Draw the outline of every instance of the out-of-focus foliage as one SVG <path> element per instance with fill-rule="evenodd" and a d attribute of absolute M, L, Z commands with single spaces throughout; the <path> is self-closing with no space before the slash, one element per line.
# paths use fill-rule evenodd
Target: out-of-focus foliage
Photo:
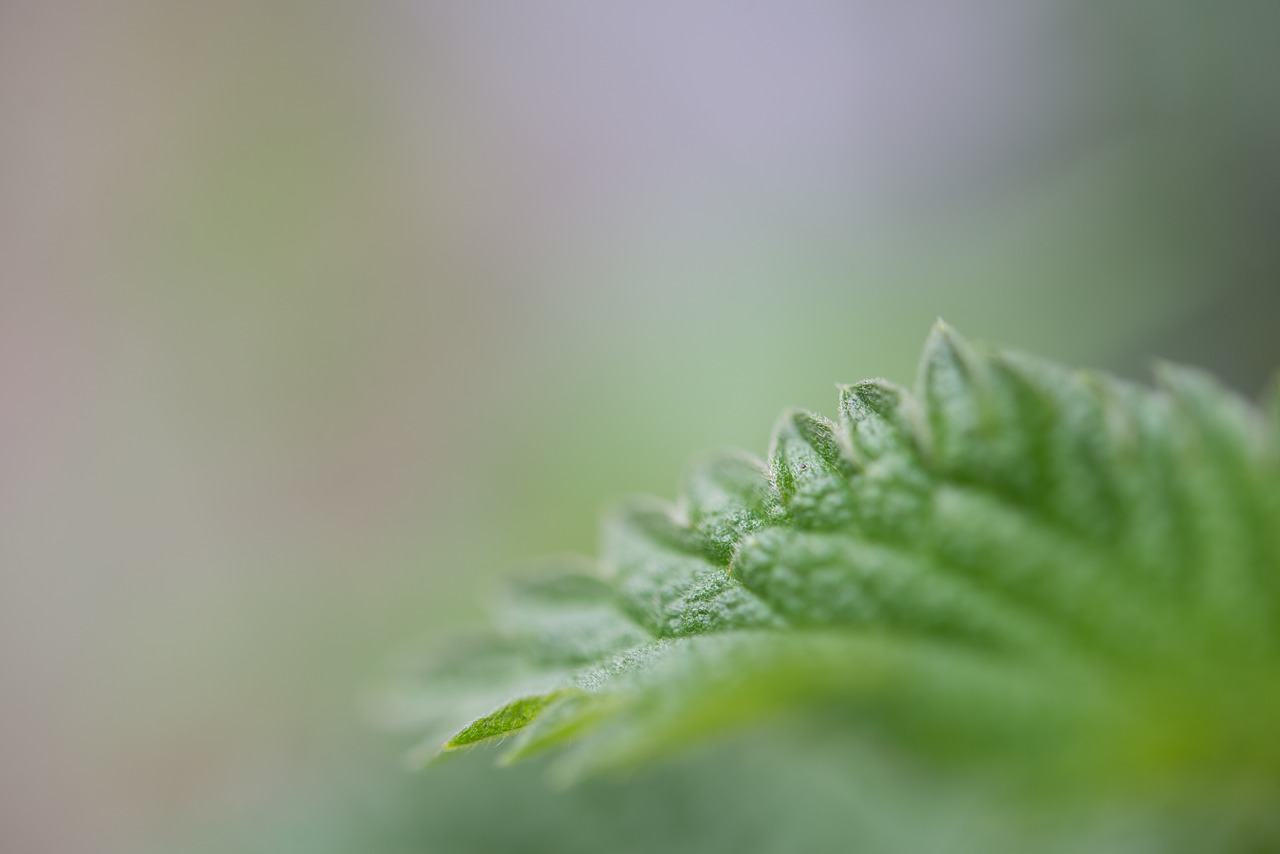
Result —
<path fill-rule="evenodd" d="M 337 785 L 300 787 L 289 803 L 212 836 L 192 854 L 251 850 L 280 854 L 407 854 L 515 851 L 572 854 L 672 852 L 781 854 L 853 850 L 882 854 L 1045 851 L 1078 854 L 1154 854 L 1229 850 L 1231 831 L 1215 818 L 1213 804 L 1170 805 L 1158 797 L 1106 803 L 1075 799 L 1038 800 L 997 780 L 939 772 L 874 742 L 832 727 L 821 738 L 776 724 L 755 729 L 621 777 L 606 775 L 567 789 L 548 783 L 548 762 L 539 757 L 504 768 L 492 768 L 493 753 L 485 748 L 454 753 L 422 775 L 393 774 L 364 765 L 347 767 Z"/>
<path fill-rule="evenodd" d="M 824 742 L 871 734 L 919 765 L 1008 786 L 1013 802 L 1032 812 L 1059 798 L 1092 811 L 1159 798 L 1203 813 L 1208 827 L 1236 828 L 1232 843 L 1280 838 L 1276 815 L 1280 759 L 1270 724 L 1280 717 L 1280 436 L 1269 417 L 1198 372 L 1164 366 L 1156 392 L 1016 354 L 977 348 L 939 324 L 926 347 L 915 393 L 875 379 L 843 388 L 838 423 L 799 411 L 783 414 L 766 464 L 738 455 L 713 456 L 690 471 L 679 507 L 633 501 L 606 522 L 600 576 L 568 573 L 513 587 L 496 614 L 497 636 L 430 663 L 390 705 L 398 721 L 427 729 L 426 755 L 510 736 L 508 760 L 559 748 L 556 770 L 566 776 L 633 765 L 740 726 L 783 715 L 792 727 Z"/>

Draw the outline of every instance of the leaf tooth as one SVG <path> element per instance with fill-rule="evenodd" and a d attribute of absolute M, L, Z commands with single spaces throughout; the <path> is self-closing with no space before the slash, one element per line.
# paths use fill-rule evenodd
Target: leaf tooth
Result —
<path fill-rule="evenodd" d="M 929 337 L 924 339 L 924 347 L 916 377 L 916 391 L 927 406 L 936 406 L 950 398 L 969 397 L 975 374 L 982 369 L 984 360 L 976 348 L 945 321 L 938 319 L 929 330 Z"/>
<path fill-rule="evenodd" d="M 743 509 L 759 512 L 766 511 L 775 498 L 764 462 L 749 454 L 733 451 L 724 451 L 706 455 L 694 462 L 687 470 L 682 492 L 686 510 L 691 519 Z"/>
<path fill-rule="evenodd" d="M 1202 370 L 1159 361 L 1155 367 L 1155 375 L 1160 388 L 1170 395 L 1177 408 L 1198 431 L 1200 435 L 1218 451 L 1239 452 L 1251 455 L 1262 455 L 1266 440 L 1266 425 L 1255 407 L 1236 393 Z"/>
<path fill-rule="evenodd" d="M 891 454 L 917 454 L 919 446 L 919 414 L 914 400 L 905 388 L 883 379 L 872 379 L 840 387 L 839 414 L 843 432 L 857 461 L 863 463 Z"/>
<path fill-rule="evenodd" d="M 676 507 L 664 501 L 642 497 L 635 497 L 618 504 L 606 514 L 603 526 L 603 556 L 607 570 L 616 552 L 624 553 L 641 543 L 647 551 L 659 550 L 699 558 L 709 557 L 699 536 L 691 529 Z"/>
<path fill-rule="evenodd" d="M 682 525 L 670 507 L 657 502 L 634 501 L 617 509 L 606 518 L 602 548 L 604 570 L 615 582 L 627 612 L 656 637 L 666 637 L 752 626 L 775 625 L 777 620 L 768 607 L 715 562 L 716 556 L 697 533 Z"/>
<path fill-rule="evenodd" d="M 996 413 L 1008 446 L 1022 459 L 1015 467 L 1015 479 L 1001 478 L 1004 489 L 1044 512 L 1050 519 L 1096 541 L 1113 539 L 1118 529 L 1118 502 L 1111 465 L 1112 453 L 1108 431 L 1108 417 L 1095 384 L 1087 373 L 1016 353 L 1002 352 L 991 360 Z"/>
<path fill-rule="evenodd" d="M 1172 423 L 1171 403 L 1166 395 L 1155 394 L 1130 382 L 1100 375 L 1089 375 L 1088 380 L 1099 399 L 1106 426 L 1108 456 L 1105 464 L 1115 495 L 1114 509 L 1117 515 L 1119 541 L 1111 546 L 1126 564 L 1129 576 L 1139 576 L 1157 595 L 1187 597 L 1187 583 L 1194 569 L 1192 532 L 1194 528 L 1193 508 L 1178 480 L 1181 453 Z"/>
<path fill-rule="evenodd" d="M 718 562 L 728 564 L 743 535 L 761 527 L 783 512 L 766 464 L 751 455 L 737 452 L 721 452 L 708 455 L 697 461 L 687 471 L 682 491 L 682 507 L 692 526 L 702 537 Z"/>
<path fill-rule="evenodd" d="M 917 377 L 917 393 L 925 407 L 925 420 L 934 449 L 945 459 L 950 453 L 953 445 L 969 440 L 979 432 L 983 419 L 976 386 L 980 381 L 979 375 L 984 368 L 983 361 L 975 348 L 943 321 L 938 319 L 927 338 Z"/>
<path fill-rule="evenodd" d="M 1280 630 L 1280 584 L 1265 568 L 1279 563 L 1272 516 L 1266 512 L 1275 488 L 1271 455 L 1267 454 L 1266 426 L 1256 409 L 1202 371 L 1160 363 L 1156 368 L 1157 381 L 1169 395 L 1176 420 L 1181 490 L 1191 509 L 1197 599 L 1221 622 L 1216 629 L 1265 636 L 1274 643 Z"/>
<path fill-rule="evenodd" d="M 609 711 L 613 710 L 619 705 L 614 697 L 590 694 L 578 689 L 569 689 L 560 692 L 523 728 L 500 758 L 500 764 L 508 765 L 553 748 L 580 736 Z"/>
<path fill-rule="evenodd" d="M 1030 378 L 1028 370 L 1016 370 L 1012 358 L 999 354 L 990 354 L 970 344 L 941 322 L 930 336 L 920 370 L 919 383 L 936 466 L 949 479 L 986 486 L 1027 504 L 1043 506 L 1051 499 L 1047 454 L 1054 418 L 1053 395 Z M 1053 370 L 1045 363 L 1043 372 Z"/>
<path fill-rule="evenodd" d="M 777 491 L 793 522 L 802 527 L 832 527 L 848 523 L 852 518 L 852 508 L 848 497 L 849 479 L 855 470 L 849 453 L 843 448 L 833 424 L 826 419 L 801 410 L 791 410 L 783 413 L 774 428 L 769 459 Z"/>
<path fill-rule="evenodd" d="M 446 742 L 473 722 L 506 703 L 513 697 L 526 697 L 557 690 L 568 683 L 577 668 L 549 662 L 530 642 L 490 636 L 451 648 L 419 664 L 367 700 L 367 713 L 379 726 L 394 730 L 412 729 L 419 733 L 419 741 L 406 758 L 411 767 L 421 767 L 433 760 Z"/>
<path fill-rule="evenodd" d="M 771 459 L 787 462 L 817 462 L 821 467 L 836 471 L 847 471 L 851 466 L 841 446 L 832 422 L 821 416 L 800 409 L 792 409 L 784 412 L 777 421 L 772 438 Z"/>
<path fill-rule="evenodd" d="M 562 690 L 520 697 L 505 704 L 473 721 L 450 738 L 443 747 L 442 751 L 453 751 L 510 735 L 522 729 L 535 719 L 547 706 L 565 694 Z"/>
<path fill-rule="evenodd" d="M 911 539 L 925 522 L 931 480 L 922 460 L 918 406 L 906 390 L 884 380 L 870 380 L 841 388 L 840 412 L 842 431 L 859 464 L 859 470 L 850 480 L 851 506 L 859 528 L 880 539 L 902 541 Z"/>

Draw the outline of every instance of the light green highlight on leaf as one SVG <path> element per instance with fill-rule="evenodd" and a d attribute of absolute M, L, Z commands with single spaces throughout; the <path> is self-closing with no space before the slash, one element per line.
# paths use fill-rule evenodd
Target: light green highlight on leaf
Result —
<path fill-rule="evenodd" d="M 538 715 L 542 710 L 556 699 L 563 692 L 555 692 L 550 694 L 519 698 L 509 703 L 468 725 L 447 742 L 442 749 L 449 750 L 474 745 L 480 742 L 504 736 L 524 727 Z"/>

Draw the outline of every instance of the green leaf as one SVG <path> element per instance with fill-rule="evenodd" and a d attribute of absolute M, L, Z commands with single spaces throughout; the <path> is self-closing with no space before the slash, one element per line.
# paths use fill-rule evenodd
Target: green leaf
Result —
<path fill-rule="evenodd" d="M 443 750 L 451 750 L 474 745 L 484 741 L 504 736 L 523 728 L 533 720 L 539 713 L 566 692 L 553 692 L 548 694 L 519 698 L 472 722 L 449 740 L 444 746 Z"/>
<path fill-rule="evenodd" d="M 927 342 L 914 393 L 881 379 L 841 387 L 836 422 L 801 411 L 782 414 L 765 463 L 738 452 L 709 456 L 690 469 L 677 505 L 639 499 L 614 510 L 605 523 L 598 571 L 516 584 L 497 608 L 491 646 L 446 657 L 408 682 L 423 719 L 437 724 L 467 708 L 472 715 L 444 738 L 432 727 L 425 753 L 506 736 L 509 760 L 554 750 L 565 775 L 629 765 L 768 719 L 826 739 L 868 732 L 920 760 L 962 769 L 990 768 L 1057 789 L 1178 792 L 1192 799 L 1223 790 L 1273 794 L 1280 789 L 1280 743 L 1270 731 L 1280 716 L 1280 404 L 1255 408 L 1198 371 L 1161 367 L 1156 390 L 972 344 L 939 323 Z"/>

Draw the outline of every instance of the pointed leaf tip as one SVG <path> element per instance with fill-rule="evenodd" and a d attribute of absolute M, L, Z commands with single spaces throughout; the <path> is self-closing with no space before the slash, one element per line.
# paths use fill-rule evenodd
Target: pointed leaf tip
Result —
<path fill-rule="evenodd" d="M 764 462 L 748 454 L 737 452 L 721 452 L 705 455 L 694 462 L 686 471 L 682 493 L 687 513 L 694 522 L 711 516 L 741 511 L 763 513 L 775 498 L 767 467 Z"/>
<path fill-rule="evenodd" d="M 967 373 L 973 370 L 981 360 L 977 348 L 945 322 L 939 320 L 934 324 L 926 341 L 921 359 L 919 373 L 921 390 L 927 390 L 929 378 L 933 372 L 945 369 Z"/>
<path fill-rule="evenodd" d="M 754 457 L 741 453 L 723 452 L 705 456 L 690 467 L 686 475 L 682 492 L 682 504 L 694 530 L 700 534 L 716 562 L 728 564 L 743 536 L 765 525 L 782 512 L 780 500 L 766 464 Z"/>
<path fill-rule="evenodd" d="M 776 424 L 773 435 L 770 462 L 779 495 L 795 522 L 803 526 L 814 524 L 839 524 L 843 517 L 841 508 L 847 508 L 848 480 L 855 468 L 851 454 L 843 446 L 834 425 L 826 419 L 801 410 L 792 410 L 784 413 Z"/>
<path fill-rule="evenodd" d="M 915 443 L 918 429 L 914 422 L 918 418 L 913 401 L 906 389 L 885 380 L 874 379 L 840 387 L 839 410 L 842 428 L 857 462 L 864 463 L 893 450 L 903 450 Z"/>
<path fill-rule="evenodd" d="M 453 751 L 505 736 L 524 728 L 550 703 L 564 695 L 564 690 L 545 694 L 522 697 L 505 704 L 492 712 L 474 721 L 452 737 L 441 747 L 442 752 Z"/>

